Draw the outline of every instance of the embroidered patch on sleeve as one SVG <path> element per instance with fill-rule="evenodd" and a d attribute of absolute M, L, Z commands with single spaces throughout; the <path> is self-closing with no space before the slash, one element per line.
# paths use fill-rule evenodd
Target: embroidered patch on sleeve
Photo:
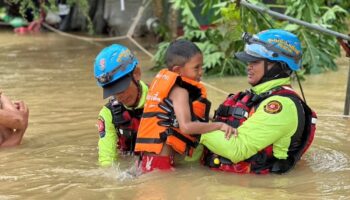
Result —
<path fill-rule="evenodd" d="M 105 136 L 105 124 L 104 120 L 100 118 L 101 119 L 98 119 L 97 125 L 98 127 L 98 131 L 101 139 L 102 138 Z"/>
<path fill-rule="evenodd" d="M 268 101 L 267 105 L 264 106 L 264 111 L 268 113 L 273 114 L 279 113 L 282 109 L 282 104 L 278 101 L 274 100 L 269 102 Z"/>

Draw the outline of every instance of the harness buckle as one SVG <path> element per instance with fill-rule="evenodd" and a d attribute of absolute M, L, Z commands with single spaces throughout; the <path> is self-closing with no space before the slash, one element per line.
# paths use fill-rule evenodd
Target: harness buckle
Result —
<path fill-rule="evenodd" d="M 312 124 L 316 124 L 317 122 L 317 118 L 313 117 L 312 116 L 311 122 Z"/>
<path fill-rule="evenodd" d="M 248 118 L 248 112 L 242 108 L 238 107 L 234 107 L 233 110 L 232 108 L 230 114 L 237 119 Z"/>

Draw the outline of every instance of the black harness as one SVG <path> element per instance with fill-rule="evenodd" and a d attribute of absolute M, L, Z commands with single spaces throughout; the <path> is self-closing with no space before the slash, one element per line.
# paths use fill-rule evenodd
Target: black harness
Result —
<path fill-rule="evenodd" d="M 298 116 L 298 126 L 294 135 L 292 136 L 287 159 L 278 159 L 273 156 L 272 144 L 243 162 L 249 162 L 252 170 L 250 171 L 258 174 L 261 173 L 271 172 L 276 173 L 284 173 L 292 169 L 312 142 L 315 130 L 315 126 L 312 120 L 313 118 L 317 118 L 315 113 L 292 91 L 285 89 L 282 87 L 278 87 L 260 95 L 254 94 L 249 91 L 232 96 L 229 95 L 231 106 L 221 104 L 216 111 L 215 117 L 215 121 L 222 121 L 236 128 L 242 124 L 246 120 L 251 109 L 259 106 L 262 101 L 271 96 L 276 95 L 289 97 L 296 105 Z M 221 166 L 214 164 L 213 159 L 220 159 L 220 164 L 230 165 L 234 165 L 230 160 L 214 154 L 208 150 L 203 160 L 204 164 L 214 168 L 218 168 Z M 228 101 L 227 99 L 224 103 Z"/>
<path fill-rule="evenodd" d="M 125 108 L 122 104 L 118 103 L 114 104 L 113 102 L 110 102 L 105 106 L 110 109 L 112 114 L 112 121 L 114 125 L 117 130 L 118 140 L 119 138 L 118 144 L 118 148 L 122 151 L 129 152 L 133 152 L 134 150 L 135 144 L 138 128 L 143 111 L 143 108 L 137 109 L 132 109 L 130 110 Z"/>

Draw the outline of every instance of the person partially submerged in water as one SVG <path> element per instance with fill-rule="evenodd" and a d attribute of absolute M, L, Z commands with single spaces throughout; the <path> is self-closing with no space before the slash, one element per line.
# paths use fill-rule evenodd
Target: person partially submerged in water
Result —
<path fill-rule="evenodd" d="M 19 145 L 21 142 L 24 134 L 28 126 L 29 112 L 27 105 L 22 101 L 16 101 L 12 102 L 7 96 L 0 92 L 0 147 L 9 147 Z"/>

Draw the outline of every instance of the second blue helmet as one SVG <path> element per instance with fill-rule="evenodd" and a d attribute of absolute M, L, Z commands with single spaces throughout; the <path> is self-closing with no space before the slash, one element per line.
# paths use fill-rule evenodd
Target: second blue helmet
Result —
<path fill-rule="evenodd" d="M 270 30 L 263 31 L 255 35 L 251 36 L 245 33 L 242 37 L 246 44 L 245 47 L 244 52 L 240 52 L 236 54 L 237 58 L 243 61 L 250 62 L 255 60 L 264 59 L 274 61 L 278 61 L 286 63 L 291 70 L 295 71 L 301 69 L 302 57 L 302 50 L 300 41 L 296 35 L 287 31 L 279 29 L 268 29 Z"/>
<path fill-rule="evenodd" d="M 116 81 L 133 72 L 138 63 L 137 58 L 131 53 L 129 49 L 124 46 L 117 44 L 113 44 L 103 49 L 97 56 L 94 63 L 94 76 L 97 80 L 97 84 L 101 87 L 104 87 L 111 84 Z"/>

